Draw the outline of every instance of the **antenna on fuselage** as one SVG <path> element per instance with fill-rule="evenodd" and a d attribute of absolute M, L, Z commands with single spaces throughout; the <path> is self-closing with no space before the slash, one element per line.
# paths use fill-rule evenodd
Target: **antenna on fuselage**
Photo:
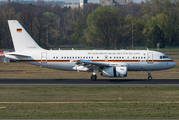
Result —
<path fill-rule="evenodd" d="M 148 47 L 147 50 L 148 51 L 149 51 Z"/>

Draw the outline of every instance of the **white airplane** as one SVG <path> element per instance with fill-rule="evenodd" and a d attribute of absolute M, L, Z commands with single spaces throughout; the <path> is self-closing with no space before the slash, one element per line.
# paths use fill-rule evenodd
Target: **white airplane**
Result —
<path fill-rule="evenodd" d="M 97 78 L 96 74 L 101 71 L 101 75 L 105 77 L 127 77 L 127 71 L 148 71 L 148 79 L 152 79 L 150 72 L 151 71 L 168 69 L 174 67 L 176 63 L 171 59 L 164 54 L 160 52 L 148 50 L 91 50 L 73 50 L 75 49 L 69 50 L 46 50 L 40 47 L 26 31 L 20 24 L 17 20 L 8 20 L 8 22 L 15 50 L 15 52 L 5 54 L 5 57 L 16 60 L 20 62 L 23 62 L 43 67 L 62 70 L 71 71 L 93 72 L 92 77 L 91 75 L 91 80 L 96 80 Z"/>

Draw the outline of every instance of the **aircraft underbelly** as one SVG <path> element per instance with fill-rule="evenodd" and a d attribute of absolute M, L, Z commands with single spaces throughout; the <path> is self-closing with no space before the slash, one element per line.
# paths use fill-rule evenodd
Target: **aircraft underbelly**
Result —
<path fill-rule="evenodd" d="M 53 63 L 48 63 L 49 67 L 50 68 L 62 70 L 74 70 L 72 68 L 77 64 L 73 63 L 69 63 L 67 62 L 59 63 L 51 62 Z"/>
<path fill-rule="evenodd" d="M 165 62 L 157 62 L 149 63 L 145 62 L 147 63 L 129 63 L 129 67 L 130 66 L 128 70 L 129 71 L 147 71 L 152 70 L 150 71 L 155 70 L 159 70 L 168 69 L 169 67 L 168 68 L 169 63 Z"/>

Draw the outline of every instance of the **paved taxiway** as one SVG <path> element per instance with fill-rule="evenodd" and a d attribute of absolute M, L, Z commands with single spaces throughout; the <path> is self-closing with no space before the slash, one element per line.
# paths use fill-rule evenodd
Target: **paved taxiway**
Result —
<path fill-rule="evenodd" d="M 0 79 L 0 86 L 179 86 L 179 79 L 155 79 L 151 80 L 143 79 L 99 79 L 96 81 L 92 81 L 89 79 Z"/>

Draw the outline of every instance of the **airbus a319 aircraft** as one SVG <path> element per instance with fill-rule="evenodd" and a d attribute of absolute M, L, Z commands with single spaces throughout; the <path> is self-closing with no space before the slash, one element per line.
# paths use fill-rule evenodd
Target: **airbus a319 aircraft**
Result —
<path fill-rule="evenodd" d="M 151 71 L 168 69 L 174 67 L 176 63 L 171 59 L 164 54 L 160 52 L 148 50 L 91 50 L 73 50 L 75 49 L 69 50 L 46 50 L 40 47 L 26 31 L 20 24 L 17 20 L 8 20 L 10 31 L 12 38 L 15 51 L 10 53 L 5 54 L 5 57 L 16 60 L 20 62 L 23 62 L 35 65 L 49 68 L 69 71 L 73 71 L 92 72 L 91 80 L 96 80 L 97 78 L 96 74 L 101 71 L 101 75 L 105 77 L 127 77 L 127 71 L 148 71 L 148 79 L 152 79 L 150 72 Z"/>

